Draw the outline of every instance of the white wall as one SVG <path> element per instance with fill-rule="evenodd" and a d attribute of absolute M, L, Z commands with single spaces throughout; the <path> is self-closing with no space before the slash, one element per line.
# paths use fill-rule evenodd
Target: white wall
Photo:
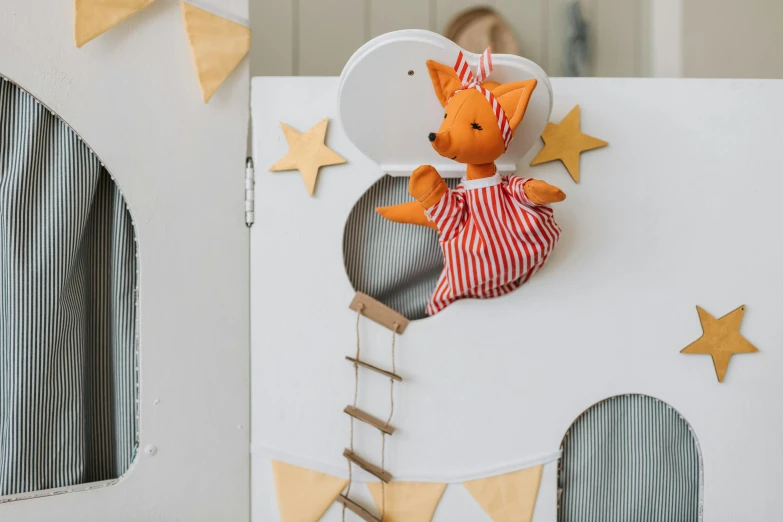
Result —
<path fill-rule="evenodd" d="M 653 0 L 650 5 L 650 20 L 649 24 L 650 30 L 650 75 L 654 77 L 665 77 L 675 78 L 683 76 L 682 57 L 683 52 L 682 43 L 682 0 Z"/>
<path fill-rule="evenodd" d="M 399 29 L 420 28 L 441 32 L 454 15 L 467 8 L 479 5 L 491 5 L 505 17 L 516 33 L 523 55 L 542 65 L 550 76 L 561 76 L 567 35 L 566 8 L 570 0 L 490 0 L 483 2 L 467 0 L 250 0 L 250 11 L 253 30 L 253 47 L 251 51 L 251 75 L 338 75 L 351 54 L 368 40 L 383 33 Z M 592 25 L 593 66 L 592 74 L 598 76 L 646 76 L 649 70 L 648 0 L 583 0 L 587 16 Z"/>
<path fill-rule="evenodd" d="M 783 2 L 776 0 L 650 0 L 650 73 L 654 77 L 736 78 L 783 78 L 783 34 L 780 30 L 780 24 L 783 20 Z"/>
<path fill-rule="evenodd" d="M 777 78 L 783 78 L 783 32 L 780 27 L 783 22 L 783 0 L 683 0 L 683 63 L 685 76 L 694 77 Z"/>
<path fill-rule="evenodd" d="M 62 117 L 91 146 L 121 187 L 137 227 L 139 264 L 140 402 L 140 453 L 126 477 L 114 486 L 0 504 L 0 519 L 4 522 L 96 522 L 247 521 L 249 517 L 249 399 L 248 232 L 244 222 L 244 171 L 249 87 L 247 62 L 241 64 L 206 106 L 202 101 L 183 27 L 179 1 L 159 0 L 79 50 L 73 44 L 73 3 L 61 0 L 1 0 L 0 5 L 0 73 L 17 82 Z M 231 0 L 222 6 L 238 16 L 247 16 L 247 0 Z M 143 453 L 148 444 L 158 447 L 154 457 Z"/>
<path fill-rule="evenodd" d="M 779 28 L 783 15 L 783 0 L 582 0 L 591 28 L 592 76 L 622 76 L 783 78 L 783 32 Z M 509 22 L 521 44 L 522 54 L 542 65 L 550 76 L 562 75 L 567 32 L 566 7 L 570 0 L 401 0 L 249 0 L 255 39 L 251 53 L 251 75 L 337 75 L 352 52 L 369 39 L 385 32 L 406 28 L 421 28 L 442 32 L 451 17 L 462 10 L 477 5 L 489 5 L 497 9 Z"/>

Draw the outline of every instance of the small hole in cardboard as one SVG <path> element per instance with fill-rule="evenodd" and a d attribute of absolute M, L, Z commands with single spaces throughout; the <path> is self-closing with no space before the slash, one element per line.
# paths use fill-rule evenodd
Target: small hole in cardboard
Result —
<path fill-rule="evenodd" d="M 409 70 L 408 73 L 409 76 L 413 76 L 415 74 L 414 70 Z"/>
<path fill-rule="evenodd" d="M 425 309 L 443 267 L 443 259 L 436 232 L 426 227 L 407 224 L 394 223 L 383 218 L 375 211 L 375 207 L 392 205 L 412 201 L 407 189 L 409 177 L 393 177 L 388 175 L 381 178 L 367 190 L 357 202 L 350 213 L 346 223 L 343 240 L 343 250 L 346 272 L 353 288 L 368 295 L 395 310 L 410 320 L 418 320 L 426 317 Z M 450 178 L 445 181 L 454 189 L 460 181 L 456 178 Z"/>

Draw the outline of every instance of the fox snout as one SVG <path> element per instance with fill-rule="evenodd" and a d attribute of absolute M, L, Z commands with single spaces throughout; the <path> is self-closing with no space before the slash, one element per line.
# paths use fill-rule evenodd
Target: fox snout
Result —
<path fill-rule="evenodd" d="M 451 151 L 451 138 L 450 134 L 447 130 L 446 132 L 436 133 L 433 132 L 429 133 L 428 138 L 436 152 L 445 157 L 451 158 L 455 155 Z"/>

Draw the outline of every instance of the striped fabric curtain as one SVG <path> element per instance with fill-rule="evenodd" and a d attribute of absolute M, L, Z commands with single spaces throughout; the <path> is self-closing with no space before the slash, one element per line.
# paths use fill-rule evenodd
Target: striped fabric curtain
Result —
<path fill-rule="evenodd" d="M 611 398 L 592 407 L 576 420 L 564 438 L 559 476 L 560 498 L 558 513 L 558 522 L 697 522 L 701 520 L 701 457 L 697 442 L 687 422 L 669 405 L 652 397 L 641 395 L 626 395 Z"/>
<path fill-rule="evenodd" d="M 137 448 L 136 253 L 133 225 L 120 191 L 93 152 L 78 137 L 69 126 L 13 83 L 0 77 L 0 496 L 116 478 L 127 470 Z"/>
<path fill-rule="evenodd" d="M 426 227 L 407 224 L 393 223 L 383 218 L 375 211 L 375 207 L 392 205 L 412 201 L 408 191 L 409 178 L 384 176 L 368 189 L 356 204 L 349 215 L 344 234 L 343 248 L 345 265 L 348 277 L 354 289 L 367 294 L 412 320 L 426 318 L 425 309 L 431 295 L 434 291 L 444 263 L 436 232 Z M 450 178 L 445 180 L 452 190 L 459 184 L 460 179 Z"/>

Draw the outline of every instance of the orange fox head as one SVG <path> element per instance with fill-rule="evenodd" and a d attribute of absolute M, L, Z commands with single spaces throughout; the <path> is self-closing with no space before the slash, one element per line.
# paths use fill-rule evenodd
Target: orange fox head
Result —
<path fill-rule="evenodd" d="M 491 104 L 481 92 L 474 88 L 464 88 L 454 68 L 428 59 L 427 66 L 435 92 L 441 104 L 445 109 L 444 119 L 437 133 L 430 133 L 429 138 L 433 147 L 440 155 L 461 163 L 477 165 L 492 163 L 505 152 L 506 146 L 498 122 L 498 118 Z M 505 113 L 512 133 L 516 130 L 523 117 L 536 84 L 536 79 L 501 84 L 486 81 L 481 85 L 491 92 Z"/>

